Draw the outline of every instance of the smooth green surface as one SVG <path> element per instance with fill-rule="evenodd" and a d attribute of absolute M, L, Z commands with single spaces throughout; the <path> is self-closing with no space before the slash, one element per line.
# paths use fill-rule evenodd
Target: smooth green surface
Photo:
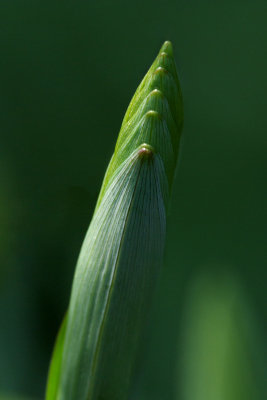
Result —
<path fill-rule="evenodd" d="M 181 327 L 181 314 L 186 289 L 199 271 L 211 265 L 216 272 L 226 268 L 237 273 L 262 335 L 266 338 L 266 213 L 265 209 L 266 187 L 266 138 L 267 124 L 266 101 L 267 86 L 266 25 L 266 1 L 227 0 L 223 2 L 187 0 L 163 2 L 150 0 L 127 3 L 120 0 L 107 1 L 1 0 L 0 5 L 1 49 L 0 74 L 0 183 L 0 390 L 5 393 L 19 393 L 31 398 L 43 398 L 49 362 L 58 328 L 67 307 L 76 258 L 94 210 L 104 173 L 115 145 L 118 132 L 129 101 L 165 39 L 171 40 L 175 49 L 175 58 L 183 91 L 185 121 L 183 133 L 182 157 L 173 188 L 165 263 L 162 272 L 157 304 L 148 322 L 150 327 L 136 367 L 135 399 L 174 400 L 176 391 L 175 373 L 177 340 Z"/>
<path fill-rule="evenodd" d="M 263 369 L 262 339 L 259 335 L 257 323 L 253 318 L 249 304 L 237 278 L 228 273 L 215 274 L 211 271 L 204 271 L 195 278 L 187 291 L 185 298 L 183 325 L 179 336 L 177 358 L 177 399 L 192 400 L 260 400 L 264 398 L 263 387 L 264 374 Z"/>

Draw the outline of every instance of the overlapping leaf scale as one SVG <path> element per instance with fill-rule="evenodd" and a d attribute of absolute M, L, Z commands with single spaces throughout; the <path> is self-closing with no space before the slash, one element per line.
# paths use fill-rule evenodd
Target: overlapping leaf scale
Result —
<path fill-rule="evenodd" d="M 173 117 L 176 123 L 178 132 L 178 136 L 180 136 L 183 123 L 183 111 L 182 96 L 178 77 L 174 59 L 173 56 L 173 51 L 171 43 L 167 41 L 163 45 L 157 57 L 142 81 L 131 101 L 123 121 L 122 128 L 125 124 L 139 108 L 145 97 L 149 93 L 154 89 L 159 89 L 164 95 L 167 98 L 172 111 Z M 176 143 L 179 141 L 174 138 Z"/>
<path fill-rule="evenodd" d="M 101 203 L 94 216 L 83 245 L 76 270 L 69 309 L 67 331 L 65 339 L 62 364 L 63 368 L 58 399 L 63 400 L 84 399 L 123 399 L 126 393 L 137 341 L 143 325 L 147 307 L 162 259 L 165 234 L 165 209 L 164 198 L 168 195 L 163 163 L 158 155 L 150 148 L 141 146 L 125 161 L 109 185 Z"/>
<path fill-rule="evenodd" d="M 118 167 L 129 155 L 136 147 L 143 143 L 151 145 L 162 158 L 170 188 L 171 188 L 178 156 L 179 144 L 183 121 L 183 112 L 182 97 L 178 78 L 172 51 L 172 46 L 170 42 L 165 42 L 160 51 L 157 57 L 138 88 L 128 108 L 121 127 L 114 154 L 109 165 L 103 184 L 101 192 L 99 197 L 98 206 L 106 189 L 107 183 Z"/>

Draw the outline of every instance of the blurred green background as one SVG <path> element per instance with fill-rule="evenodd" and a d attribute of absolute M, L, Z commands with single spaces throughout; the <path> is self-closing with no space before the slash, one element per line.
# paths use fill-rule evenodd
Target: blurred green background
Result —
<path fill-rule="evenodd" d="M 216 276 L 225 270 L 239 285 L 254 328 L 246 348 L 254 356 L 246 362 L 262 371 L 263 338 L 266 334 L 266 209 L 263 204 L 266 197 L 266 147 L 267 119 L 266 104 L 267 82 L 267 4 L 265 0 L 185 1 L 146 1 L 24 0 L 0 0 L 0 187 L 0 393 L 20 394 L 31 399 L 43 398 L 48 365 L 56 333 L 67 306 L 73 273 L 80 246 L 90 221 L 107 164 L 111 156 L 122 119 L 133 93 L 152 62 L 164 40 L 172 40 L 184 98 L 185 120 L 182 147 L 169 220 L 165 264 L 137 366 L 133 400 L 183 399 L 183 372 L 187 362 L 180 359 L 181 351 L 185 360 L 190 340 L 184 340 L 192 321 L 186 325 L 187 307 L 193 312 L 194 306 L 187 306 L 194 281 L 211 269 Z M 210 326 L 209 338 L 214 328 L 206 322 L 203 332 Z M 203 348 L 202 353 L 194 352 L 201 365 Z M 223 314 L 213 334 L 224 321 Z M 195 377 L 191 375 L 189 381 L 193 386 Z M 190 400 L 203 399 L 196 394 Z"/>

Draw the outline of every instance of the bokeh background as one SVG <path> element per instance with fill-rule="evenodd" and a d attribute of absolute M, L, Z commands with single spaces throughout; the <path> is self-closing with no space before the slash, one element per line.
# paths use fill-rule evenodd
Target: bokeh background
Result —
<path fill-rule="evenodd" d="M 67 306 L 73 273 L 80 246 L 90 221 L 107 164 L 111 156 L 122 119 L 133 93 L 152 62 L 164 40 L 172 40 L 184 98 L 185 120 L 182 145 L 169 220 L 165 263 L 136 370 L 132 393 L 133 400 L 182 400 L 224 400 L 223 389 L 219 389 L 220 369 L 233 365 L 235 380 L 234 399 L 255 399 L 255 392 L 262 386 L 264 366 L 264 338 L 266 334 L 266 210 L 264 203 L 266 196 L 266 151 L 267 117 L 266 104 L 267 82 L 267 4 L 265 0 L 226 0 L 222 2 L 202 0 L 159 1 L 145 0 L 126 1 L 54 0 L 0 0 L 0 7 L 0 236 L 0 395 L 18 395 L 37 400 L 43 398 L 48 365 L 56 333 Z M 234 345 L 242 340 L 246 344 L 229 358 L 223 346 Z M 228 293 L 238 293 L 233 312 Z M 227 320 L 232 328 L 218 339 Z M 200 390 L 189 390 L 201 386 L 201 382 L 206 385 L 206 398 Z M 239 387 L 249 394 L 248 398 L 238 394 Z M 246 385 L 251 380 L 251 392 Z M 240 372 L 241 364 L 247 373 Z"/>

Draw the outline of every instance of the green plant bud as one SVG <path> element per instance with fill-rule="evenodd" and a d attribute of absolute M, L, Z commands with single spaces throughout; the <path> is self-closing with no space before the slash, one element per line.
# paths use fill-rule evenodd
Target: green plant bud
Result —
<path fill-rule="evenodd" d="M 169 194 L 176 163 L 176 156 L 180 132 L 177 126 L 177 115 L 173 115 L 173 109 L 176 109 L 174 93 L 179 93 L 175 68 L 170 43 L 166 42 L 162 48 L 168 51 L 168 60 L 162 50 L 143 81 L 147 82 L 139 92 L 137 100 L 138 106 L 132 101 L 122 125 L 116 148 L 105 177 L 94 215 L 83 243 L 76 267 L 67 317 L 59 334 L 51 364 L 47 389 L 46 400 L 123 400 L 127 398 L 132 370 L 141 334 L 147 318 L 149 307 L 163 258 L 166 227 L 166 209 L 169 199 Z M 154 74 L 162 63 L 170 69 L 174 89 L 168 86 L 159 88 L 153 86 Z"/>

